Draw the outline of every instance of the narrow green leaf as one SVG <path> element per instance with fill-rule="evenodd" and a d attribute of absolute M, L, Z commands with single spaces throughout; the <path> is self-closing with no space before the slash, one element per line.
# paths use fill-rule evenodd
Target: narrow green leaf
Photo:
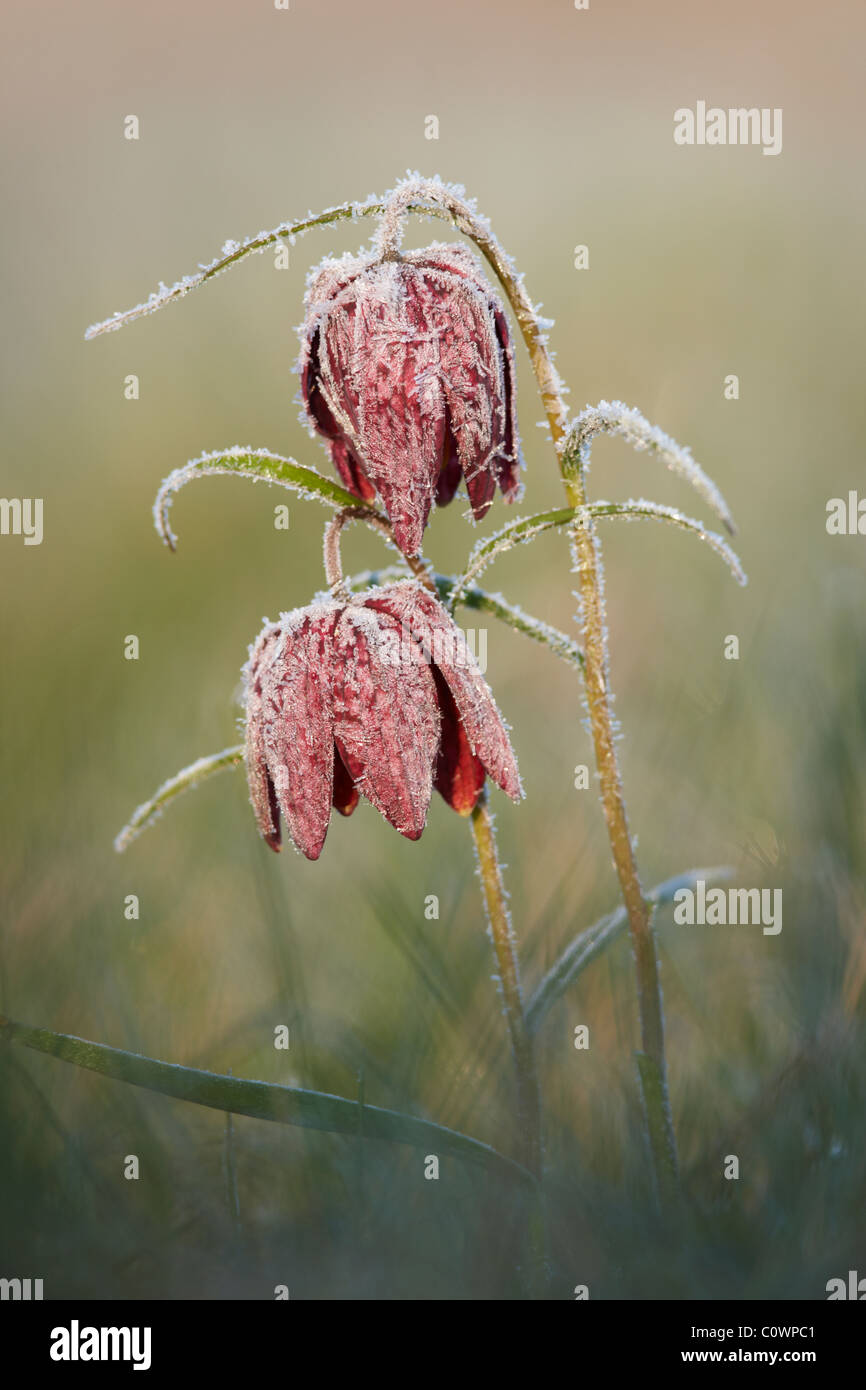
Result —
<path fill-rule="evenodd" d="M 382 214 L 391 195 L 386 193 L 383 198 L 372 195 L 362 202 L 347 202 L 295 220 L 288 220 L 269 231 L 263 231 L 240 242 L 230 240 L 225 243 L 220 255 L 170 286 L 161 283 L 145 301 L 125 311 L 117 311 L 108 318 L 89 327 L 84 335 L 86 340 L 114 331 L 183 298 L 192 291 L 227 271 L 252 254 L 260 254 L 280 241 L 286 241 L 291 246 L 297 237 L 314 228 L 328 226 L 344 220 L 353 220 Z M 486 238 L 479 240 L 478 225 L 467 224 L 454 208 L 431 201 L 431 188 L 435 181 L 429 181 L 429 186 L 407 202 L 406 211 L 447 222 L 475 240 L 501 279 L 504 275 L 496 260 L 503 255 L 487 230 Z M 441 186 L 444 193 L 458 191 Z"/>
<path fill-rule="evenodd" d="M 620 503 L 604 501 L 590 503 L 578 508 L 563 508 L 519 520 L 478 544 L 473 551 L 466 569 L 455 581 L 451 594 L 450 606 L 463 601 L 462 596 L 469 586 L 496 557 L 520 544 L 527 543 L 546 531 L 557 527 L 589 521 L 620 518 L 638 520 L 646 519 L 667 522 L 694 533 L 726 561 L 738 583 L 745 585 L 747 580 L 739 560 L 723 538 L 705 528 L 702 522 L 688 517 L 674 508 L 641 499 Z"/>
<path fill-rule="evenodd" d="M 382 212 L 382 202 L 372 200 L 365 203 L 348 203 L 333 207 L 317 214 L 309 214 L 303 219 L 285 222 L 270 231 L 262 232 L 239 243 L 230 241 L 225 244 L 221 255 L 193 274 L 185 276 L 171 286 L 160 285 L 144 302 L 126 311 L 118 311 L 107 319 L 91 326 L 85 333 L 85 339 L 89 340 L 122 327 L 184 297 L 193 290 L 226 271 L 250 254 L 263 252 L 280 240 L 287 240 L 291 245 L 295 237 L 314 227 L 329 225 L 341 220 Z"/>
<path fill-rule="evenodd" d="M 496 556 L 521 544 L 527 543 L 545 531 L 572 522 L 576 514 L 574 508 L 562 508 L 515 521 L 492 536 L 480 542 L 473 551 L 466 569 L 454 582 L 450 599 L 450 608 L 463 601 L 462 596 L 472 582 Z"/>
<path fill-rule="evenodd" d="M 678 1172 L 668 1094 L 658 1064 L 646 1053 L 638 1051 L 635 1055 L 647 1129 L 647 1135 L 652 1153 L 652 1164 L 658 1187 L 658 1197 L 661 1204 L 666 1207 L 675 1197 L 678 1187 Z"/>
<path fill-rule="evenodd" d="M 548 647 L 561 659 L 580 670 L 583 666 L 584 658 L 580 646 L 559 630 L 527 613 L 518 606 L 508 603 L 500 594 L 491 594 L 474 586 L 460 592 L 456 602 L 472 610 L 487 612 L 515 630 Z M 358 592 L 368 587 L 393 583 L 410 577 L 406 570 L 396 565 L 380 570 L 363 572 L 345 581 L 351 592 Z M 441 600 L 447 604 L 459 580 L 435 573 L 433 577 Z"/>
<path fill-rule="evenodd" d="M 217 754 L 199 759 L 162 784 L 150 799 L 136 809 L 129 822 L 114 840 L 114 848 L 119 853 L 123 852 L 142 831 L 154 823 L 168 803 L 181 794 L 196 787 L 212 775 L 240 764 L 244 758 L 244 749 L 241 744 L 226 749 Z"/>
<path fill-rule="evenodd" d="M 470 609 L 487 612 L 520 633 L 550 648 L 555 655 L 578 669 L 583 669 L 584 657 L 580 646 L 559 630 L 543 621 L 527 613 L 518 606 L 508 603 L 500 594 L 492 594 L 474 586 L 460 592 L 457 602 Z M 443 602 L 448 602 L 458 581 L 453 578 L 437 575 L 434 579 Z"/>
<path fill-rule="evenodd" d="M 88 1070 L 162 1094 L 224 1112 L 333 1133 L 359 1136 L 359 1102 L 309 1090 L 212 1073 L 152 1059 L 66 1034 L 29 1027 L 0 1016 L 0 1037 Z M 482 1167 L 502 1177 L 530 1184 L 534 1181 L 526 1169 L 479 1140 L 423 1119 L 363 1103 L 363 1138 L 399 1143 L 441 1154 L 448 1154 Z"/>
<path fill-rule="evenodd" d="M 349 507 L 356 511 L 364 511 L 364 506 L 352 493 L 315 470 L 263 449 L 236 446 L 228 450 L 205 453 L 170 474 L 161 485 L 153 506 L 154 521 L 157 531 L 169 547 L 174 551 L 177 539 L 169 525 L 169 511 L 175 495 L 186 484 L 202 476 L 231 475 L 282 486 L 308 499 L 316 500 L 338 510 Z M 370 516 L 382 520 L 370 507 Z"/>
<path fill-rule="evenodd" d="M 526 1007 L 527 1025 L 531 1032 L 537 1032 L 552 1006 L 574 982 L 586 967 L 618 936 L 625 930 L 628 921 L 625 906 L 620 906 L 580 933 L 573 940 L 546 974 L 533 992 Z M 656 886 L 646 894 L 647 901 L 657 907 L 670 903 L 679 889 L 693 888 L 699 878 L 708 883 L 731 878 L 733 870 L 727 867 L 693 869 L 671 878 Z"/>
<path fill-rule="evenodd" d="M 671 524 L 694 534 L 718 554 L 728 566 L 737 582 L 742 586 L 747 585 L 747 578 L 738 557 L 725 540 L 716 533 L 706 529 L 701 521 L 690 518 L 675 508 L 638 498 L 621 503 L 598 502 L 578 510 L 587 512 L 595 519 L 655 520 Z"/>
<path fill-rule="evenodd" d="M 660 459 L 673 472 L 689 483 L 704 499 L 732 535 L 736 531 L 730 511 L 719 489 L 697 463 L 688 448 L 680 445 L 657 426 L 652 425 L 640 412 L 619 401 L 602 401 L 596 406 L 587 406 L 570 425 L 563 450 L 563 466 L 566 474 L 574 472 L 584 476 L 589 466 L 592 439 L 601 432 L 622 436 L 636 451 L 646 451 Z"/>

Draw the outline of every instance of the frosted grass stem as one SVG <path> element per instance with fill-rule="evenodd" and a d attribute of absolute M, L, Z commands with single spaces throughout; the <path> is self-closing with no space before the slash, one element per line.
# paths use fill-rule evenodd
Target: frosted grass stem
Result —
<path fill-rule="evenodd" d="M 511 922 L 498 854 L 494 826 L 484 790 L 470 816 L 482 889 L 497 966 L 515 1066 L 519 1139 L 518 1161 L 536 1177 L 536 1189 L 529 1199 L 528 1240 L 530 1258 L 529 1289 L 534 1296 L 544 1293 L 547 1280 L 546 1227 L 542 1181 L 543 1173 L 543 1141 L 540 1094 L 534 1055 L 534 1040 L 527 1025 L 516 940 Z"/>
<path fill-rule="evenodd" d="M 483 893 L 502 991 L 504 1007 L 516 1068 L 521 1147 L 519 1162 L 540 1178 L 543 1159 L 540 1098 L 535 1064 L 533 1039 L 527 1027 L 516 942 L 507 905 L 507 899 L 498 857 L 494 828 L 485 792 L 483 792 L 470 817 Z"/>
<path fill-rule="evenodd" d="M 327 584 L 334 596 L 348 602 L 351 595 L 344 579 L 341 555 L 341 535 L 345 526 L 354 521 L 361 521 L 383 534 L 392 546 L 401 554 L 401 558 L 414 576 L 431 592 L 438 595 L 436 585 L 423 560 L 416 556 L 403 556 L 396 545 L 392 528 L 385 518 L 365 507 L 348 507 L 343 509 L 326 524 L 323 541 L 324 566 Z"/>
<path fill-rule="evenodd" d="M 613 859 L 628 917 L 636 971 L 642 1055 L 639 1068 L 657 1190 L 662 1201 L 675 1188 L 677 1180 L 676 1144 L 669 1102 L 664 1040 L 663 1003 L 651 909 L 644 895 L 632 843 L 616 749 L 609 680 L 604 601 L 595 522 L 586 514 L 572 528 L 584 657 L 583 676 L 603 808 Z M 567 455 L 568 417 L 561 382 L 551 356 L 545 330 L 510 257 L 499 244 L 486 221 L 453 190 L 434 181 L 408 181 L 395 189 L 384 224 L 391 247 L 400 244 L 394 221 L 407 208 L 426 202 L 446 209 L 456 226 L 473 240 L 495 272 L 510 303 L 529 354 L 541 396 L 569 506 L 583 509 L 588 502 L 582 469 L 571 466 Z"/>

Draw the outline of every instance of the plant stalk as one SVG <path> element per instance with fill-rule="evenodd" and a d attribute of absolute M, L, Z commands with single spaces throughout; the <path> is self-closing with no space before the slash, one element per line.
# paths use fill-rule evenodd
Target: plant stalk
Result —
<path fill-rule="evenodd" d="M 637 1059 L 657 1189 L 662 1201 L 677 1187 L 676 1145 L 669 1103 L 664 1041 L 663 1005 L 651 911 L 643 893 L 630 834 L 616 750 L 609 682 L 603 595 L 595 526 L 589 516 L 575 524 L 572 534 L 578 576 L 584 659 L 583 673 L 603 809 L 614 862 L 629 922 L 637 980 L 642 1056 Z M 578 509 L 588 503 L 581 469 L 570 466 L 566 456 L 568 416 L 559 379 L 538 316 L 511 261 L 488 227 L 463 200 L 447 189 L 407 184 L 397 191 L 395 202 L 403 210 L 426 200 L 445 209 L 457 227 L 476 243 L 501 282 L 527 347 L 546 414 L 569 505 Z M 395 205 L 388 227 L 392 246 L 399 243 Z"/>
<path fill-rule="evenodd" d="M 347 524 L 354 521 L 363 521 L 381 532 L 395 548 L 414 576 L 432 593 L 438 594 L 435 582 L 429 570 L 420 556 L 404 556 L 397 547 L 392 528 L 385 518 L 368 508 L 361 507 L 353 508 L 347 507 L 339 511 L 325 526 L 323 544 L 323 554 L 326 579 L 330 590 L 336 599 L 348 602 L 351 595 L 344 581 L 341 553 L 341 532 Z"/>
<path fill-rule="evenodd" d="M 507 900 L 499 862 L 494 829 L 485 791 L 481 795 L 470 817 L 485 902 L 502 989 L 506 1017 L 516 1069 L 519 1123 L 521 1147 L 520 1160 L 536 1177 L 540 1177 L 543 1160 L 540 1099 L 534 1055 L 534 1044 L 526 1022 L 516 942 L 507 906 Z"/>
<path fill-rule="evenodd" d="M 532 1298 L 545 1296 L 548 1281 L 547 1234 L 543 1187 L 543 1142 L 540 1095 L 534 1053 L 534 1041 L 527 1025 L 516 942 L 507 906 L 507 899 L 497 852 L 495 831 L 484 790 L 470 817 L 486 909 L 496 958 L 515 1065 L 519 1138 L 518 1160 L 535 1176 L 536 1182 L 528 1207 L 529 1292 Z"/>

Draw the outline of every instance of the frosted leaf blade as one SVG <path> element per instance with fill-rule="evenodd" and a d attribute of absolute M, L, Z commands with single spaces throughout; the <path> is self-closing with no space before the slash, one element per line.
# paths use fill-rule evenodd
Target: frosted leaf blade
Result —
<path fill-rule="evenodd" d="M 234 265 L 251 254 L 261 253 L 281 240 L 291 241 L 297 236 L 316 226 L 325 226 L 341 220 L 375 213 L 381 210 L 382 203 L 372 200 L 365 203 L 342 204 L 295 221 L 288 221 L 269 231 L 263 231 L 240 242 L 226 242 L 222 254 L 190 275 L 186 275 L 170 286 L 162 284 L 144 301 L 129 309 L 117 312 L 87 329 L 84 339 L 89 340 L 121 328 L 164 307 L 185 297 L 188 293 L 228 270 Z"/>
<path fill-rule="evenodd" d="M 525 1168 L 481 1141 L 428 1120 L 363 1103 L 363 1127 L 359 1123 L 359 1105 L 355 1101 L 325 1093 L 210 1072 L 166 1062 L 69 1035 L 31 1027 L 0 1016 L 0 1037 L 3 1041 L 25 1047 L 79 1067 L 144 1089 L 208 1108 L 277 1123 L 407 1145 L 429 1152 L 448 1154 L 484 1168 L 497 1176 L 529 1185 L 534 1180 Z"/>
<path fill-rule="evenodd" d="M 577 935 L 562 953 L 534 990 L 527 1004 L 527 1026 L 532 1033 L 538 1030 L 552 1007 L 592 961 L 627 928 L 626 906 L 620 906 Z M 709 868 L 696 868 L 673 877 L 657 885 L 644 896 L 656 908 L 672 902 L 677 891 L 684 889 L 693 889 L 699 879 L 709 883 L 731 878 L 734 870 L 726 866 Z"/>
<path fill-rule="evenodd" d="M 647 451 L 658 456 L 669 469 L 689 483 L 704 499 L 732 535 L 736 530 L 729 508 L 719 489 L 694 459 L 689 449 L 679 444 L 657 426 L 652 425 L 640 412 L 619 401 L 600 401 L 597 406 L 587 406 L 572 422 L 565 441 L 563 459 L 565 469 L 581 471 L 589 467 L 591 440 L 600 433 L 620 435 L 638 451 Z"/>
<path fill-rule="evenodd" d="M 501 594 L 493 594 L 474 586 L 461 591 L 456 602 L 473 611 L 487 612 L 512 629 L 547 647 L 562 660 L 579 670 L 583 669 L 584 656 L 580 646 L 560 630 L 526 612 L 518 605 L 510 604 Z M 386 585 L 411 576 L 398 566 L 391 566 L 382 570 L 366 571 L 349 578 L 346 582 L 350 592 L 358 592 L 370 586 Z M 431 573 L 441 602 L 450 608 L 452 594 L 457 581 L 454 577 Z"/>
<path fill-rule="evenodd" d="M 466 570 L 455 581 L 450 600 L 451 607 L 462 601 L 462 594 L 468 587 L 498 555 L 520 544 L 527 543 L 547 530 L 567 524 L 575 518 L 574 508 L 562 508 L 527 518 L 519 519 L 478 544 L 472 552 Z"/>
<path fill-rule="evenodd" d="M 161 485 L 153 506 L 154 524 L 160 536 L 171 549 L 175 550 L 177 538 L 169 525 L 169 512 L 176 493 L 188 483 L 202 476 L 228 475 L 285 487 L 306 499 L 318 501 L 337 510 L 349 507 L 362 517 L 365 509 L 356 496 L 335 482 L 313 469 L 264 449 L 255 450 L 245 446 L 235 446 L 227 450 L 205 453 L 170 474 Z M 369 509 L 371 516 L 378 515 Z"/>
<path fill-rule="evenodd" d="M 151 797 L 137 808 L 127 824 L 114 840 L 114 849 L 121 854 L 140 834 L 160 817 L 165 807 L 180 795 L 195 788 L 215 774 L 241 764 L 244 758 L 244 747 L 240 745 L 228 748 L 217 754 L 199 759 L 163 783 Z"/>
<path fill-rule="evenodd" d="M 594 520 L 614 519 L 637 520 L 654 520 L 674 525 L 695 535 L 711 548 L 727 565 L 738 584 L 744 587 L 748 581 L 739 558 L 722 536 L 707 529 L 701 521 L 687 516 L 675 508 L 641 499 L 619 503 L 600 501 L 576 510 L 574 519 L 579 520 L 581 513 L 587 514 Z"/>

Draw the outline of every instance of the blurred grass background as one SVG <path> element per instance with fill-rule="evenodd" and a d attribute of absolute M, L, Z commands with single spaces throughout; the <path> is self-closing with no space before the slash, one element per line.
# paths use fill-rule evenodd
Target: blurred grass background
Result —
<path fill-rule="evenodd" d="M 162 476 L 202 450 L 249 442 L 328 467 L 297 421 L 293 367 L 306 271 L 325 254 L 357 247 L 372 228 L 346 227 L 300 240 L 286 272 L 256 258 L 175 308 L 86 346 L 85 326 L 212 258 L 225 240 L 389 185 L 409 167 L 467 184 L 544 307 L 574 407 L 620 397 L 689 445 L 732 503 L 750 587 L 739 591 L 709 551 L 661 527 L 606 527 L 603 538 L 623 771 L 646 884 L 700 863 L 733 863 L 740 884 L 784 889 L 784 930 L 659 926 L 674 1112 L 691 1201 L 681 1227 L 655 1218 L 635 1095 L 636 1010 L 628 945 L 621 939 L 554 1010 L 538 1041 L 548 1129 L 555 1297 L 588 1283 L 592 1297 L 823 1297 L 825 1281 L 864 1264 L 866 617 L 864 539 L 826 536 L 825 501 L 863 485 L 863 364 L 862 11 L 851 4 L 598 5 L 579 13 L 566 0 L 477 6 L 293 1 L 289 13 L 234 2 L 33 8 L 15 0 L 4 8 L 3 289 L 4 496 L 45 498 L 45 543 L 2 538 L 2 1010 L 13 1017 L 178 1062 L 333 1091 L 407 1109 L 511 1149 L 512 1078 L 466 826 L 436 798 L 421 842 L 404 842 L 367 806 L 333 825 L 320 863 L 271 854 L 257 838 L 241 775 L 226 774 L 178 804 L 121 859 L 110 843 L 134 806 L 183 764 L 234 741 L 239 670 L 262 617 L 305 602 L 321 584 L 321 509 L 278 492 L 218 478 L 183 493 L 173 514 L 181 545 L 173 558 L 154 536 L 149 507 Z M 446 1159 L 439 1182 L 424 1181 L 422 1155 L 238 1119 L 233 1128 L 240 1222 L 227 1199 L 224 1118 L 8 1049 L 0 1067 L 0 1274 L 45 1278 L 46 1297 L 271 1297 L 278 1282 L 300 1298 L 517 1298 L 522 1216 L 512 1195 Z M 574 673 L 515 633 L 490 627 L 488 677 L 513 731 L 528 799 L 496 806 L 515 919 L 530 987 L 571 937 L 618 901 L 598 801 L 573 787 L 573 766 L 591 760 Z M 486 583 L 570 632 L 575 604 L 565 538 L 549 535 L 499 561 Z M 784 108 L 784 153 L 675 147 L 672 113 L 695 102 Z M 594 446 L 594 497 L 650 496 L 701 514 L 686 489 L 619 441 Z M 518 350 L 527 489 L 519 514 L 559 504 L 560 493 L 523 348 Z M 433 518 L 426 549 L 441 571 L 456 569 L 475 538 L 459 501 Z M 352 569 L 382 562 L 379 542 L 353 530 L 344 547 Z M 410 245 L 449 235 L 440 224 L 413 224 Z M 290 531 L 273 530 L 273 506 L 290 503 Z M 575 1024 L 590 1025 L 590 1051 L 573 1050 Z M 728 1153 L 740 1155 L 740 1181 L 721 1178 Z M 515 514 L 497 505 L 482 528 L 491 532 Z M 740 636 L 740 662 L 722 659 L 728 633 Z M 122 659 L 128 633 L 140 636 L 140 661 Z M 589 245 L 590 270 L 572 269 L 576 244 Z M 126 374 L 140 376 L 141 400 L 124 400 Z M 279 1023 L 292 1030 L 288 1054 L 272 1047 Z M 139 1182 L 121 1176 L 128 1153 L 141 1159 Z M 726 374 L 740 376 L 740 400 L 723 399 Z M 142 122 L 139 142 L 122 138 L 128 113 Z M 129 893 L 140 896 L 140 921 L 123 919 Z M 424 140 L 426 115 L 439 116 L 439 142 Z M 424 920 L 426 895 L 440 897 L 439 921 Z"/>

